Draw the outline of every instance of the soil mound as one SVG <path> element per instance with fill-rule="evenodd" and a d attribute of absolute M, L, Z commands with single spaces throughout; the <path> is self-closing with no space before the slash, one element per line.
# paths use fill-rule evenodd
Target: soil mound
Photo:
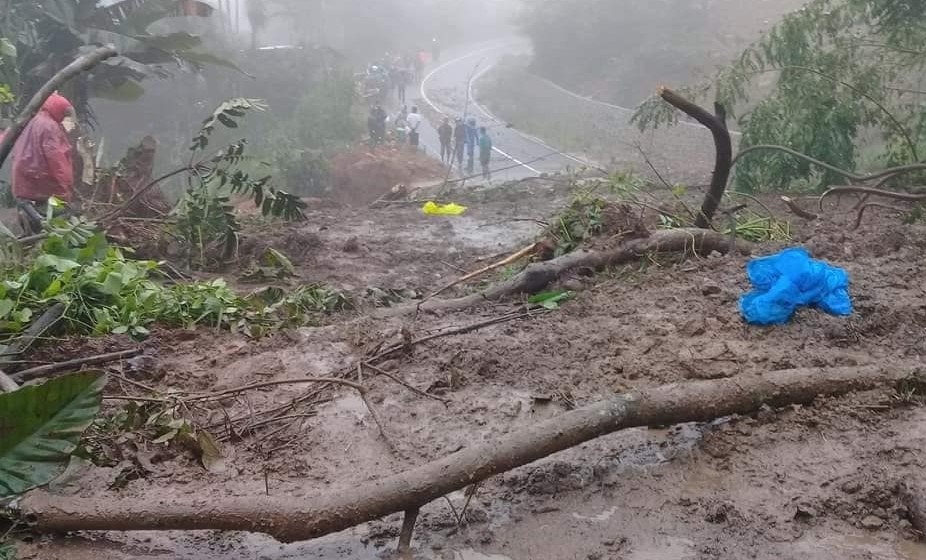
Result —
<path fill-rule="evenodd" d="M 339 154 L 331 160 L 331 199 L 346 205 L 367 205 L 379 199 L 398 185 L 423 181 L 438 180 L 444 177 L 445 172 L 439 163 L 422 154 L 413 152 L 406 146 L 389 145 L 372 148 L 364 145 L 357 145 L 353 149 Z"/>

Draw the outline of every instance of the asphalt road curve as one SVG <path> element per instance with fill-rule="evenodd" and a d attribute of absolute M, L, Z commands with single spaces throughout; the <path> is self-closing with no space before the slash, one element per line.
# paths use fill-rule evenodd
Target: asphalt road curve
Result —
<path fill-rule="evenodd" d="M 423 110 L 450 116 L 452 120 L 459 116 L 476 117 L 478 126 L 486 126 L 489 130 L 495 147 L 491 166 L 494 180 L 511 180 L 548 173 L 560 172 L 568 167 L 575 168 L 588 165 L 580 158 L 558 152 L 555 148 L 500 121 L 474 97 L 474 84 L 486 73 L 494 67 L 503 56 L 524 51 L 525 44 L 515 41 L 498 41 L 444 52 L 440 62 L 428 69 L 420 85 L 418 102 Z M 422 142 L 432 154 L 440 150 L 434 129 L 422 130 Z"/>

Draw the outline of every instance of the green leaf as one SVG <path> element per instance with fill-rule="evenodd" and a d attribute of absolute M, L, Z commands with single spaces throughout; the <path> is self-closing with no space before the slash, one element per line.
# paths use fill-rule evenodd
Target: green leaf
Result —
<path fill-rule="evenodd" d="M 113 272 L 108 274 L 102 286 L 103 292 L 109 295 L 118 295 L 122 290 L 125 283 L 122 274 Z"/>
<path fill-rule="evenodd" d="M 0 319 L 4 319 L 15 307 L 15 302 L 9 299 L 0 300 Z"/>
<path fill-rule="evenodd" d="M 98 411 L 106 378 L 100 371 L 90 371 L 53 379 L 41 385 L 24 387 L 14 392 L 0 395 L 0 497 L 14 496 L 46 484 L 64 472 L 71 454 L 75 449 L 83 432 L 89 427 Z"/>
<path fill-rule="evenodd" d="M 570 291 L 558 291 L 554 292 L 542 292 L 530 297 L 527 302 L 533 305 L 540 305 L 549 310 L 554 310 L 558 308 L 560 303 L 562 303 L 574 297 L 575 293 Z"/>
<path fill-rule="evenodd" d="M 35 259 L 34 265 L 39 268 L 51 268 L 61 273 L 80 267 L 80 264 L 72 260 L 63 258 L 50 254 L 43 254 Z"/>

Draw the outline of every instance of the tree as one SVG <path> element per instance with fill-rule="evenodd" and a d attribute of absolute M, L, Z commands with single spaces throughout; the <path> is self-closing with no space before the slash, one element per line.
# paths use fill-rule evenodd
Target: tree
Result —
<path fill-rule="evenodd" d="M 732 64 L 720 70 L 710 85 L 688 89 L 706 95 L 711 93 L 732 112 L 738 111 L 741 150 L 759 144 L 783 145 L 846 170 L 854 170 L 862 160 L 888 166 L 919 162 L 926 153 L 926 113 L 921 104 L 926 93 L 918 90 L 926 68 L 926 27 L 923 23 L 926 4 L 901 0 L 813 0 L 800 10 L 790 14 L 748 49 Z M 809 187 L 818 188 L 844 180 L 838 174 L 815 167 L 812 163 L 779 152 L 748 156 L 736 165 L 736 185 L 742 190 L 783 189 L 802 181 Z M 640 126 L 658 126 L 672 119 L 655 103 L 647 103 L 637 114 Z"/>
<path fill-rule="evenodd" d="M 201 38 L 185 32 L 156 33 L 151 31 L 156 25 L 176 17 L 209 17 L 213 9 L 206 3 L 188 0 L 119 0 L 102 5 L 96 0 L 0 0 L 4 16 L 0 23 L 0 37 L 6 38 L 0 45 L 0 82 L 6 81 L 19 99 L 27 99 L 53 74 L 90 46 L 111 43 L 117 47 L 122 56 L 107 62 L 92 73 L 73 82 L 66 93 L 83 116 L 90 115 L 87 100 L 94 96 L 130 100 L 138 98 L 144 91 L 140 82 L 149 77 L 167 75 L 169 66 L 197 68 L 204 64 L 232 64 L 200 50 Z"/>

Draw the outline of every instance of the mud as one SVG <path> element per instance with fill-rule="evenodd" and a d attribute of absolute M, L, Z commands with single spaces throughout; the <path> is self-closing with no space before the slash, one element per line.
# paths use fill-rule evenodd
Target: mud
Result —
<path fill-rule="evenodd" d="M 694 379 L 726 377 L 792 368 L 864 365 L 891 358 L 919 359 L 926 350 L 926 306 L 921 281 L 926 253 L 926 225 L 900 225 L 894 217 L 872 213 L 859 231 L 849 232 L 850 216 L 838 215 L 818 223 L 794 222 L 795 243 L 848 270 L 856 312 L 846 319 L 803 310 L 788 324 L 770 329 L 743 326 L 736 300 L 747 288 L 744 257 L 703 255 L 690 260 L 650 260 L 597 275 L 562 279 L 578 296 L 552 313 L 429 342 L 382 365 L 414 385 L 451 399 L 449 406 L 420 397 L 384 378 L 364 378 L 397 449 L 390 454 L 365 409 L 351 391 L 326 391 L 279 433 L 265 432 L 223 444 L 228 468 L 223 474 L 208 474 L 187 453 L 176 451 L 145 476 L 129 481 L 122 490 L 107 489 L 119 469 L 84 468 L 67 484 L 68 492 L 81 497 L 159 500 L 192 495 L 237 496 L 269 494 L 305 499 L 409 468 L 617 392 Z M 926 462 L 926 407 L 887 389 L 702 424 L 621 431 L 495 478 L 477 488 L 461 524 L 456 515 L 468 500 L 462 491 L 424 507 L 416 532 L 416 557 L 439 560 L 788 558 L 916 560 L 926 558 L 926 546 L 917 543 L 895 488 L 900 480 L 921 476 Z M 461 218 L 426 217 L 416 205 L 312 208 L 307 224 L 285 230 L 255 231 L 250 243 L 289 246 L 303 279 L 328 282 L 356 294 L 370 286 L 412 288 L 424 292 L 518 249 L 535 237 L 542 227 L 513 217 L 549 219 L 570 198 L 566 185 L 535 180 L 493 189 L 473 188 L 443 195 L 470 208 Z M 192 333 L 158 332 L 147 344 L 152 362 L 125 374 L 162 389 L 218 390 L 249 383 L 338 373 L 379 345 L 471 323 L 509 311 L 517 301 L 463 312 L 405 318 L 371 317 L 368 307 L 347 313 L 326 326 L 288 331 L 260 341 L 206 331 Z M 81 534 L 20 545 L 20 558 L 121 559 L 327 558 L 349 560 L 385 558 L 395 545 L 402 517 L 395 515 L 322 540 L 283 546 L 261 536 L 207 533 Z M 224 403 L 230 415 L 287 403 L 307 388 L 283 386 Z M 758 250 L 767 254 L 784 246 L 768 244 Z"/>

